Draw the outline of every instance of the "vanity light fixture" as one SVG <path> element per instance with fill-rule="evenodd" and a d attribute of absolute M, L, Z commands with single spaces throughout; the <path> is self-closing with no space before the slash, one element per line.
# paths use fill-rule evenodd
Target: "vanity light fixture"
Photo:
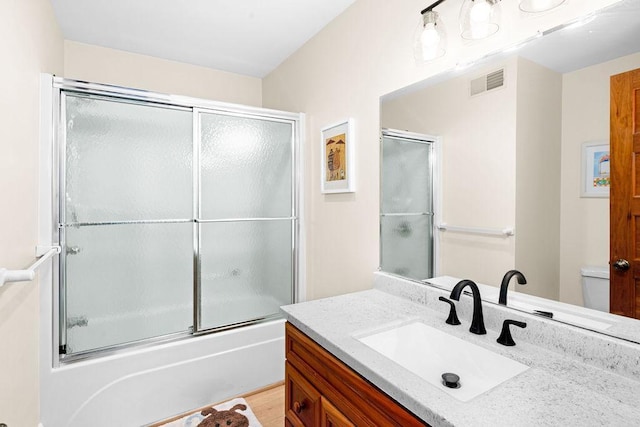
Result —
<path fill-rule="evenodd" d="M 416 31 L 414 46 L 414 53 L 417 60 L 422 61 L 430 61 L 436 59 L 445 55 L 447 40 L 446 33 L 437 12 L 432 9 L 446 0 L 439 0 L 421 11 L 421 20 Z"/>
<path fill-rule="evenodd" d="M 559 6 L 565 2 L 565 0 L 521 0 L 519 4 L 520 10 L 531 13 L 535 13 L 547 11 Z"/>
<path fill-rule="evenodd" d="M 496 33 L 500 27 L 500 11 L 499 0 L 464 0 L 460 12 L 459 19 L 461 34 L 461 38 L 469 40 L 477 40 L 486 38 Z"/>

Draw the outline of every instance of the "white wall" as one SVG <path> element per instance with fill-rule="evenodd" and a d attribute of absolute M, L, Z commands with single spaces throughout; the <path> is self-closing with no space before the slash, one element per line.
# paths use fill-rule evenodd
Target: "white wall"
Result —
<path fill-rule="evenodd" d="M 492 63 L 436 85 L 381 103 L 380 123 L 382 127 L 404 130 L 438 136 L 442 138 L 442 182 L 442 221 L 451 225 L 501 229 L 515 226 L 516 138 L 516 105 L 517 57 Z M 482 283 L 499 284 L 503 274 L 515 265 L 515 239 L 446 232 L 440 233 L 441 275 L 472 278 Z M 504 87 L 470 97 L 470 80 L 501 68 L 505 69 L 505 82 Z"/>
<path fill-rule="evenodd" d="M 517 136 L 515 164 L 516 168 L 516 228 L 515 267 L 524 273 L 527 279 L 527 286 L 512 285 L 516 291 L 557 300 L 559 295 L 560 231 L 560 167 L 562 84 L 562 75 L 523 58 L 518 58 L 517 91 Z"/>
<path fill-rule="evenodd" d="M 537 30 L 545 30 L 617 1 L 614 0 L 571 1 L 550 13 L 528 16 L 518 11 L 517 2 L 502 2 L 503 29 L 493 38 L 473 43 L 463 42 L 456 34 L 459 2 L 446 2 L 437 7 L 449 35 L 449 48 L 446 57 L 425 65 L 416 66 L 412 52 L 413 35 L 425 3 L 417 0 L 359 0 L 263 80 L 263 103 L 266 107 L 307 112 L 307 144 L 304 165 L 307 172 L 305 185 L 307 221 L 307 280 L 309 298 L 315 298 L 370 288 L 371 274 L 378 267 L 379 157 L 379 97 L 385 94 L 451 68 L 457 63 L 478 58 L 490 52 L 510 46 L 536 34 Z M 356 193 L 343 195 L 324 195 L 320 193 L 320 159 L 319 132 L 322 127 L 347 117 L 354 117 L 356 130 Z"/>
<path fill-rule="evenodd" d="M 0 115 L 2 122 L 0 129 L 0 230 L 0 268 L 19 269 L 27 266 L 34 261 L 37 238 L 37 217 L 39 109 L 39 72 L 61 73 L 63 65 L 63 41 L 49 0 L 0 1 L 0 53 L 3 62 L 0 71 L 2 94 L 0 98 Z M 38 282 L 28 283 L 8 284 L 0 289 L 0 396 L 0 422 L 12 427 L 38 425 L 38 323 L 39 299 Z"/>
<path fill-rule="evenodd" d="M 64 45 L 64 77 L 100 83 L 104 83 L 177 95 L 182 95 L 254 106 L 262 106 L 262 79 L 246 76 L 158 58 L 108 48 L 65 40 Z"/>
<path fill-rule="evenodd" d="M 634 54 L 563 75 L 562 134 L 561 226 L 560 257 L 560 301 L 579 305 L 583 304 L 581 284 L 580 267 L 593 265 L 607 267 L 609 259 L 609 198 L 580 198 L 581 162 L 581 146 L 584 141 L 609 141 L 609 118 L 610 76 L 634 69 L 640 68 L 640 54 Z"/>

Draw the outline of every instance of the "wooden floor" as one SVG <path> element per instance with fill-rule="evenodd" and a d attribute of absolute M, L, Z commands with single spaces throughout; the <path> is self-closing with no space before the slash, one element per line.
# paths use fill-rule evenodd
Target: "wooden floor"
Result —
<path fill-rule="evenodd" d="M 285 399 L 284 383 L 279 383 L 243 396 L 237 396 L 245 399 L 253 412 L 263 427 L 284 427 Z M 191 413 L 200 412 L 203 408 L 200 409 L 157 423 L 151 425 L 150 427 L 160 427 L 166 423 L 179 419 Z M 214 403 L 206 407 L 214 406 L 218 403 Z"/>
<path fill-rule="evenodd" d="M 263 427 L 284 427 L 285 400 L 284 383 L 275 387 L 253 394 L 244 397 Z"/>

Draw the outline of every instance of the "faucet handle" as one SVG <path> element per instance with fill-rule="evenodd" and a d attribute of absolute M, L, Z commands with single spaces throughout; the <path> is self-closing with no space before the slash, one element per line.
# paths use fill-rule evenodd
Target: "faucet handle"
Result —
<path fill-rule="evenodd" d="M 508 346 L 515 346 L 516 344 L 513 339 L 511 335 L 509 326 L 512 325 L 522 328 L 526 328 L 526 323 L 514 320 L 508 319 L 503 322 L 503 327 L 500 335 L 497 340 L 497 342 L 503 345 Z"/>
<path fill-rule="evenodd" d="M 450 310 L 449 315 L 446 321 L 447 324 L 454 325 L 460 325 L 461 323 L 458 318 L 457 315 L 455 304 L 450 300 L 440 295 L 439 300 L 448 303 L 450 306 Z"/>

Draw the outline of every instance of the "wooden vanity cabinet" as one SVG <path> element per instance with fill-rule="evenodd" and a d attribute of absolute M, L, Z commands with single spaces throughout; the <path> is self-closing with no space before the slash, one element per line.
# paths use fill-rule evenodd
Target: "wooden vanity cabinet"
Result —
<path fill-rule="evenodd" d="M 426 424 L 320 346 L 288 322 L 286 327 L 285 402 L 286 414 L 285 425 L 289 427 L 318 427 L 391 426 L 405 427 L 414 426 L 426 426 Z"/>

